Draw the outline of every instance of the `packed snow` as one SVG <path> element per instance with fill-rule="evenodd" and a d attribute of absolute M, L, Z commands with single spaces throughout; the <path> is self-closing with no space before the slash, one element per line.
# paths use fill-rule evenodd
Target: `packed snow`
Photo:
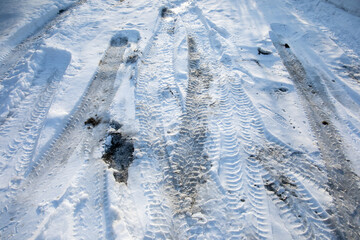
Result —
<path fill-rule="evenodd" d="M 2 0 L 0 4 L 0 239 L 360 239 L 360 41 L 360 1 L 356 0 L 198 0 L 138 0 L 36 0 L 18 1 Z"/>

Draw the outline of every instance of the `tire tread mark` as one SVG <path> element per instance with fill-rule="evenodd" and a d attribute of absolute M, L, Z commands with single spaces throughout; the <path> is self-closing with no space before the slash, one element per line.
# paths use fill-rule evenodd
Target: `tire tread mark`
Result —
<path fill-rule="evenodd" d="M 172 61 L 166 61 L 165 66 L 161 60 L 167 59 L 172 56 L 170 49 L 172 42 L 168 37 L 168 32 L 169 24 L 163 20 L 159 19 L 154 35 L 149 41 L 145 49 L 143 63 L 140 70 L 135 93 L 136 97 L 136 118 L 139 123 L 138 139 L 135 143 L 135 151 L 136 161 L 139 161 L 140 176 L 147 178 L 145 179 L 141 178 L 139 181 L 144 193 L 146 201 L 145 212 L 147 219 L 145 228 L 144 239 L 170 239 L 174 238 L 173 231 L 172 214 L 170 206 L 165 196 L 165 184 L 167 180 L 166 161 L 166 154 L 164 140 L 164 128 L 162 118 L 162 105 L 167 103 L 162 103 L 158 100 L 160 95 L 165 94 L 165 90 L 161 81 L 165 78 L 171 78 L 171 76 L 164 76 Z M 163 41 L 167 39 L 170 41 Z"/>

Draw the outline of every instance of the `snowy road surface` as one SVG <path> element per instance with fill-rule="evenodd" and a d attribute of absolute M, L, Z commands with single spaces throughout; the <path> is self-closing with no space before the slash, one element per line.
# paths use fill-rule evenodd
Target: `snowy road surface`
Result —
<path fill-rule="evenodd" d="M 0 6 L 0 239 L 360 239 L 360 1 L 290 0 L 156 0 L 152 1 L 116 0 L 39 0 L 17 1 L 3 0 Z"/>

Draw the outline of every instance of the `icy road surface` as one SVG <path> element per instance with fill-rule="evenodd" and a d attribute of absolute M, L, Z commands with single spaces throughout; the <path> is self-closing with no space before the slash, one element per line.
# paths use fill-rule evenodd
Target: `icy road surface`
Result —
<path fill-rule="evenodd" d="M 39 0 L 17 1 L 3 0 L 0 6 L 0 239 L 360 239 L 360 2 L 356 0 L 329 1 L 321 0 L 167 0 L 86 0 Z"/>

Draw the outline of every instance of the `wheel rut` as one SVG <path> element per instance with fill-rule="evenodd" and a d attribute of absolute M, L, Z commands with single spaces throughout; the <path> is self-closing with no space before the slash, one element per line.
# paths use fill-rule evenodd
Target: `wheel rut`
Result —
<path fill-rule="evenodd" d="M 135 143 L 135 149 L 136 161 L 141 162 L 141 175 L 147 176 L 148 180 L 144 179 L 142 185 L 147 203 L 146 212 L 149 220 L 145 237 L 150 238 L 156 237 L 165 238 L 172 238 L 179 235 L 183 238 L 189 238 L 197 236 L 206 229 L 206 225 L 214 225 L 211 221 L 207 222 L 198 217 L 191 217 L 192 214 L 199 213 L 199 208 L 194 206 L 198 196 L 197 191 L 206 181 L 205 173 L 209 170 L 210 165 L 204 150 L 207 131 L 207 111 L 209 103 L 209 90 L 212 79 L 210 72 L 205 63 L 201 61 L 195 38 L 190 35 L 184 36 L 187 43 L 188 55 L 188 84 L 186 92 L 185 103 L 182 104 L 178 86 L 174 77 L 174 60 L 172 50 L 174 46 L 174 33 L 178 37 L 178 26 L 182 24 L 180 19 L 175 17 L 171 10 L 167 9 L 163 15 L 160 24 L 159 29 L 155 34 L 149 52 L 149 57 L 144 59 L 137 82 L 137 116 L 140 126 L 138 139 L 142 140 Z M 178 120 L 164 120 L 167 115 L 178 116 Z M 152 73 L 151 69 L 157 69 L 156 76 Z"/>
<path fill-rule="evenodd" d="M 209 157 L 214 165 L 218 165 L 218 176 L 210 179 L 217 185 L 217 189 L 226 196 L 221 200 L 226 206 L 223 210 L 231 223 L 222 229 L 225 236 L 237 238 L 251 237 L 256 238 L 271 238 L 272 232 L 269 211 L 268 200 L 277 201 L 273 196 L 277 194 L 269 190 L 268 184 L 270 180 L 292 188 L 293 195 L 288 194 L 287 200 L 302 207 L 303 216 L 299 216 L 295 207 L 290 204 L 278 205 L 283 221 L 295 238 L 306 238 L 320 234 L 325 238 L 333 238 L 336 234 L 333 223 L 328 215 L 321 205 L 302 183 L 302 179 L 307 179 L 321 188 L 321 183 L 327 182 L 322 167 L 304 153 L 291 148 L 272 135 L 267 129 L 262 121 L 260 115 L 242 86 L 242 78 L 253 78 L 242 66 L 234 66 L 243 73 L 232 75 L 232 63 L 220 64 L 217 60 L 204 58 L 215 63 L 216 68 L 212 69 L 215 78 L 212 91 L 216 91 L 215 96 L 220 96 L 212 101 L 211 105 L 216 112 L 209 120 L 211 128 L 208 138 Z M 207 23 L 206 19 L 196 4 L 192 3 L 186 13 L 182 14 L 183 20 L 188 27 L 188 32 L 202 39 L 201 45 L 204 49 L 211 50 L 215 55 L 221 53 L 227 49 L 236 49 L 236 45 L 229 40 L 220 42 L 215 49 L 205 39 L 214 37 L 212 29 Z M 293 187 L 292 182 L 298 183 L 298 187 Z M 266 154 L 274 152 L 270 157 Z M 219 35 L 217 39 L 223 39 Z"/>
<path fill-rule="evenodd" d="M 33 162 L 38 140 L 39 138 L 54 97 L 63 75 L 70 61 L 70 54 L 66 51 L 44 48 L 44 61 L 47 63 L 42 71 L 38 70 L 38 72 L 31 81 L 33 82 L 31 87 L 32 91 L 19 106 L 9 107 L 11 114 L 0 128 L 0 138 L 2 143 L 6 144 L 1 154 L 3 160 L 1 164 L 1 175 L 4 179 L 2 188 L 7 189 L 12 194 L 14 194 L 30 169 Z M 64 60 L 58 61 L 57 64 L 48 59 L 52 57 L 58 57 Z"/>
<path fill-rule="evenodd" d="M 105 124 L 107 120 L 104 118 L 116 91 L 114 84 L 120 64 L 132 64 L 127 62 L 122 58 L 127 47 L 135 48 L 140 36 L 138 32 L 133 30 L 124 30 L 115 34 L 112 38 L 102 60 L 101 60 L 97 71 L 90 83 L 73 114 L 69 118 L 62 132 L 54 139 L 49 148 L 43 155 L 28 162 L 20 178 L 16 178 L 16 188 L 9 194 L 1 206 L 2 222 L 10 222 L 3 219 L 8 217 L 14 219 L 26 217 L 18 215 L 16 211 L 17 203 L 17 195 L 25 196 L 27 194 L 32 194 L 25 192 L 27 188 L 36 189 L 34 186 L 40 181 L 47 178 L 47 172 L 55 172 L 65 166 L 68 160 L 74 151 L 87 135 L 83 131 L 95 131 L 97 136 L 94 144 L 97 144 L 100 139 L 105 137 L 106 131 Z M 92 116 L 98 116 L 102 119 L 102 123 L 98 126 L 84 126 L 84 122 Z M 11 234 L 17 228 L 16 221 L 11 221 L 8 225 L 0 227 L 7 230 L 5 232 Z M 29 153 L 34 151 L 35 143 L 31 138 L 23 138 L 27 141 L 32 141 L 33 145 L 30 146 Z M 27 157 L 28 153 L 20 151 L 20 159 Z M 107 178 L 101 183 L 106 189 Z M 32 129 L 41 129 L 41 125 L 35 125 Z M 37 109 L 43 118 L 45 113 Z M 106 234 L 110 236 L 112 231 L 111 228 Z M 108 221 L 109 217 L 105 217 L 103 221 Z M 104 204 L 109 204 L 105 197 Z M 105 170 L 100 174 L 107 174 Z M 47 105 L 52 102 L 45 101 Z M 46 98 L 46 93 L 41 99 Z M 109 222 L 104 224 L 109 227 Z M 100 209 L 106 210 L 106 206 Z M 23 164 L 20 160 L 19 164 Z M 97 176 L 101 179 L 101 175 Z M 22 191 L 18 191 L 19 187 Z"/>
<path fill-rule="evenodd" d="M 76 109 L 69 119 L 64 129 L 53 142 L 49 150 L 36 162 L 33 165 L 32 171 L 27 174 L 32 175 L 38 175 L 50 164 L 63 164 L 68 158 L 81 140 L 83 136 L 82 132 L 86 121 L 92 117 L 96 117 L 101 118 L 106 112 L 115 93 L 114 84 L 119 66 L 124 62 L 123 55 L 126 48 L 136 43 L 139 38 L 138 31 L 125 30 L 119 32 L 113 36 L 102 60 L 100 61 L 98 69 L 93 78 Z M 63 149 L 69 149 L 65 153 Z"/>
<path fill-rule="evenodd" d="M 174 112 L 176 116 L 179 107 L 175 98 L 176 91 L 173 87 L 174 84 L 172 51 L 174 47 L 174 40 L 173 33 L 175 26 L 175 20 L 169 11 L 165 11 L 163 7 L 159 12 L 158 23 L 153 36 L 146 47 L 136 82 L 136 88 L 135 92 L 136 102 L 136 119 L 139 125 L 137 139 L 134 144 L 134 160 L 133 164 L 138 167 L 140 173 L 132 173 L 137 175 L 136 182 L 127 182 L 130 188 L 137 184 L 141 190 L 139 197 L 143 200 L 138 203 L 144 217 L 142 220 L 144 228 L 144 239 L 172 239 L 176 238 L 174 226 L 172 218 L 171 202 L 166 195 L 166 184 L 169 180 L 168 171 L 168 154 L 166 148 L 166 143 L 171 136 L 166 133 L 171 131 L 172 126 L 176 126 L 176 120 L 174 123 L 165 121 L 163 117 Z"/>
<path fill-rule="evenodd" d="M 199 207 L 195 207 L 198 196 L 199 188 L 207 182 L 207 173 L 210 168 L 210 162 L 204 149 L 208 131 L 208 107 L 210 100 L 209 90 L 212 80 L 212 76 L 206 64 L 201 60 L 201 56 L 197 48 L 197 44 L 193 36 L 187 35 L 188 51 L 188 69 L 189 73 L 188 78 L 188 85 L 185 103 L 185 109 L 183 114 L 180 118 L 181 122 L 177 142 L 171 155 L 169 160 L 170 164 L 170 170 L 175 198 L 173 204 L 174 208 L 175 218 L 183 222 L 179 229 L 181 236 L 189 238 L 196 237 L 198 234 L 206 229 L 199 224 L 197 218 L 190 216 L 200 211 Z"/>
<path fill-rule="evenodd" d="M 317 75 L 315 69 L 310 74 L 311 69 L 305 70 L 303 65 L 290 49 L 285 49 L 282 44 L 279 37 L 275 32 L 271 35 L 274 45 L 278 51 L 283 62 L 293 80 L 302 99 L 313 131 L 316 137 L 322 158 L 325 162 L 327 177 L 327 191 L 333 198 L 334 203 L 332 209 L 326 209 L 328 213 L 336 222 L 336 231 L 339 238 L 345 238 L 354 239 L 359 238 L 360 227 L 359 223 L 360 199 L 359 177 L 352 170 L 343 149 L 341 137 L 335 126 L 332 122 L 337 120 L 331 115 L 338 115 L 323 87 L 321 81 L 321 77 Z M 308 85 L 315 87 L 318 94 L 308 91 Z"/>
<path fill-rule="evenodd" d="M 299 179 L 308 179 L 315 184 L 326 183 L 324 175 L 319 169 L 311 165 L 311 160 L 303 153 L 294 150 L 284 144 L 269 133 L 264 126 L 260 117 L 241 85 L 240 79 L 232 79 L 229 83 L 225 80 L 221 88 L 221 96 L 219 104 L 220 109 L 221 123 L 219 127 L 221 141 L 218 148 L 219 160 L 219 176 L 224 187 L 227 191 L 228 210 L 232 215 L 231 224 L 228 230 L 231 236 L 245 237 L 250 236 L 257 238 L 270 238 L 271 232 L 267 204 L 267 195 L 279 209 L 283 220 L 288 224 L 289 232 L 294 233 L 293 237 L 301 236 L 307 238 L 321 234 L 325 238 L 333 238 L 334 225 L 329 216 L 326 212 Z M 252 215 L 255 221 L 245 220 Z M 297 206 L 302 206 L 301 211 Z M 236 212 L 234 206 L 238 207 Z"/>
<path fill-rule="evenodd" d="M 208 159 L 204 153 L 204 144 L 206 139 L 207 127 L 207 110 L 210 97 L 208 93 L 212 79 L 210 72 L 202 63 L 200 59 L 201 57 L 197 49 L 195 39 L 191 36 L 187 37 L 189 53 L 189 80 L 186 99 L 185 112 L 181 117 L 181 125 L 177 143 L 172 157 L 170 163 L 174 176 L 174 187 L 179 193 L 180 199 L 184 199 L 180 203 L 179 210 L 184 211 L 189 211 L 196 198 L 197 186 L 206 180 L 202 177 L 209 167 Z M 184 198 L 188 198 L 186 202 Z"/>

